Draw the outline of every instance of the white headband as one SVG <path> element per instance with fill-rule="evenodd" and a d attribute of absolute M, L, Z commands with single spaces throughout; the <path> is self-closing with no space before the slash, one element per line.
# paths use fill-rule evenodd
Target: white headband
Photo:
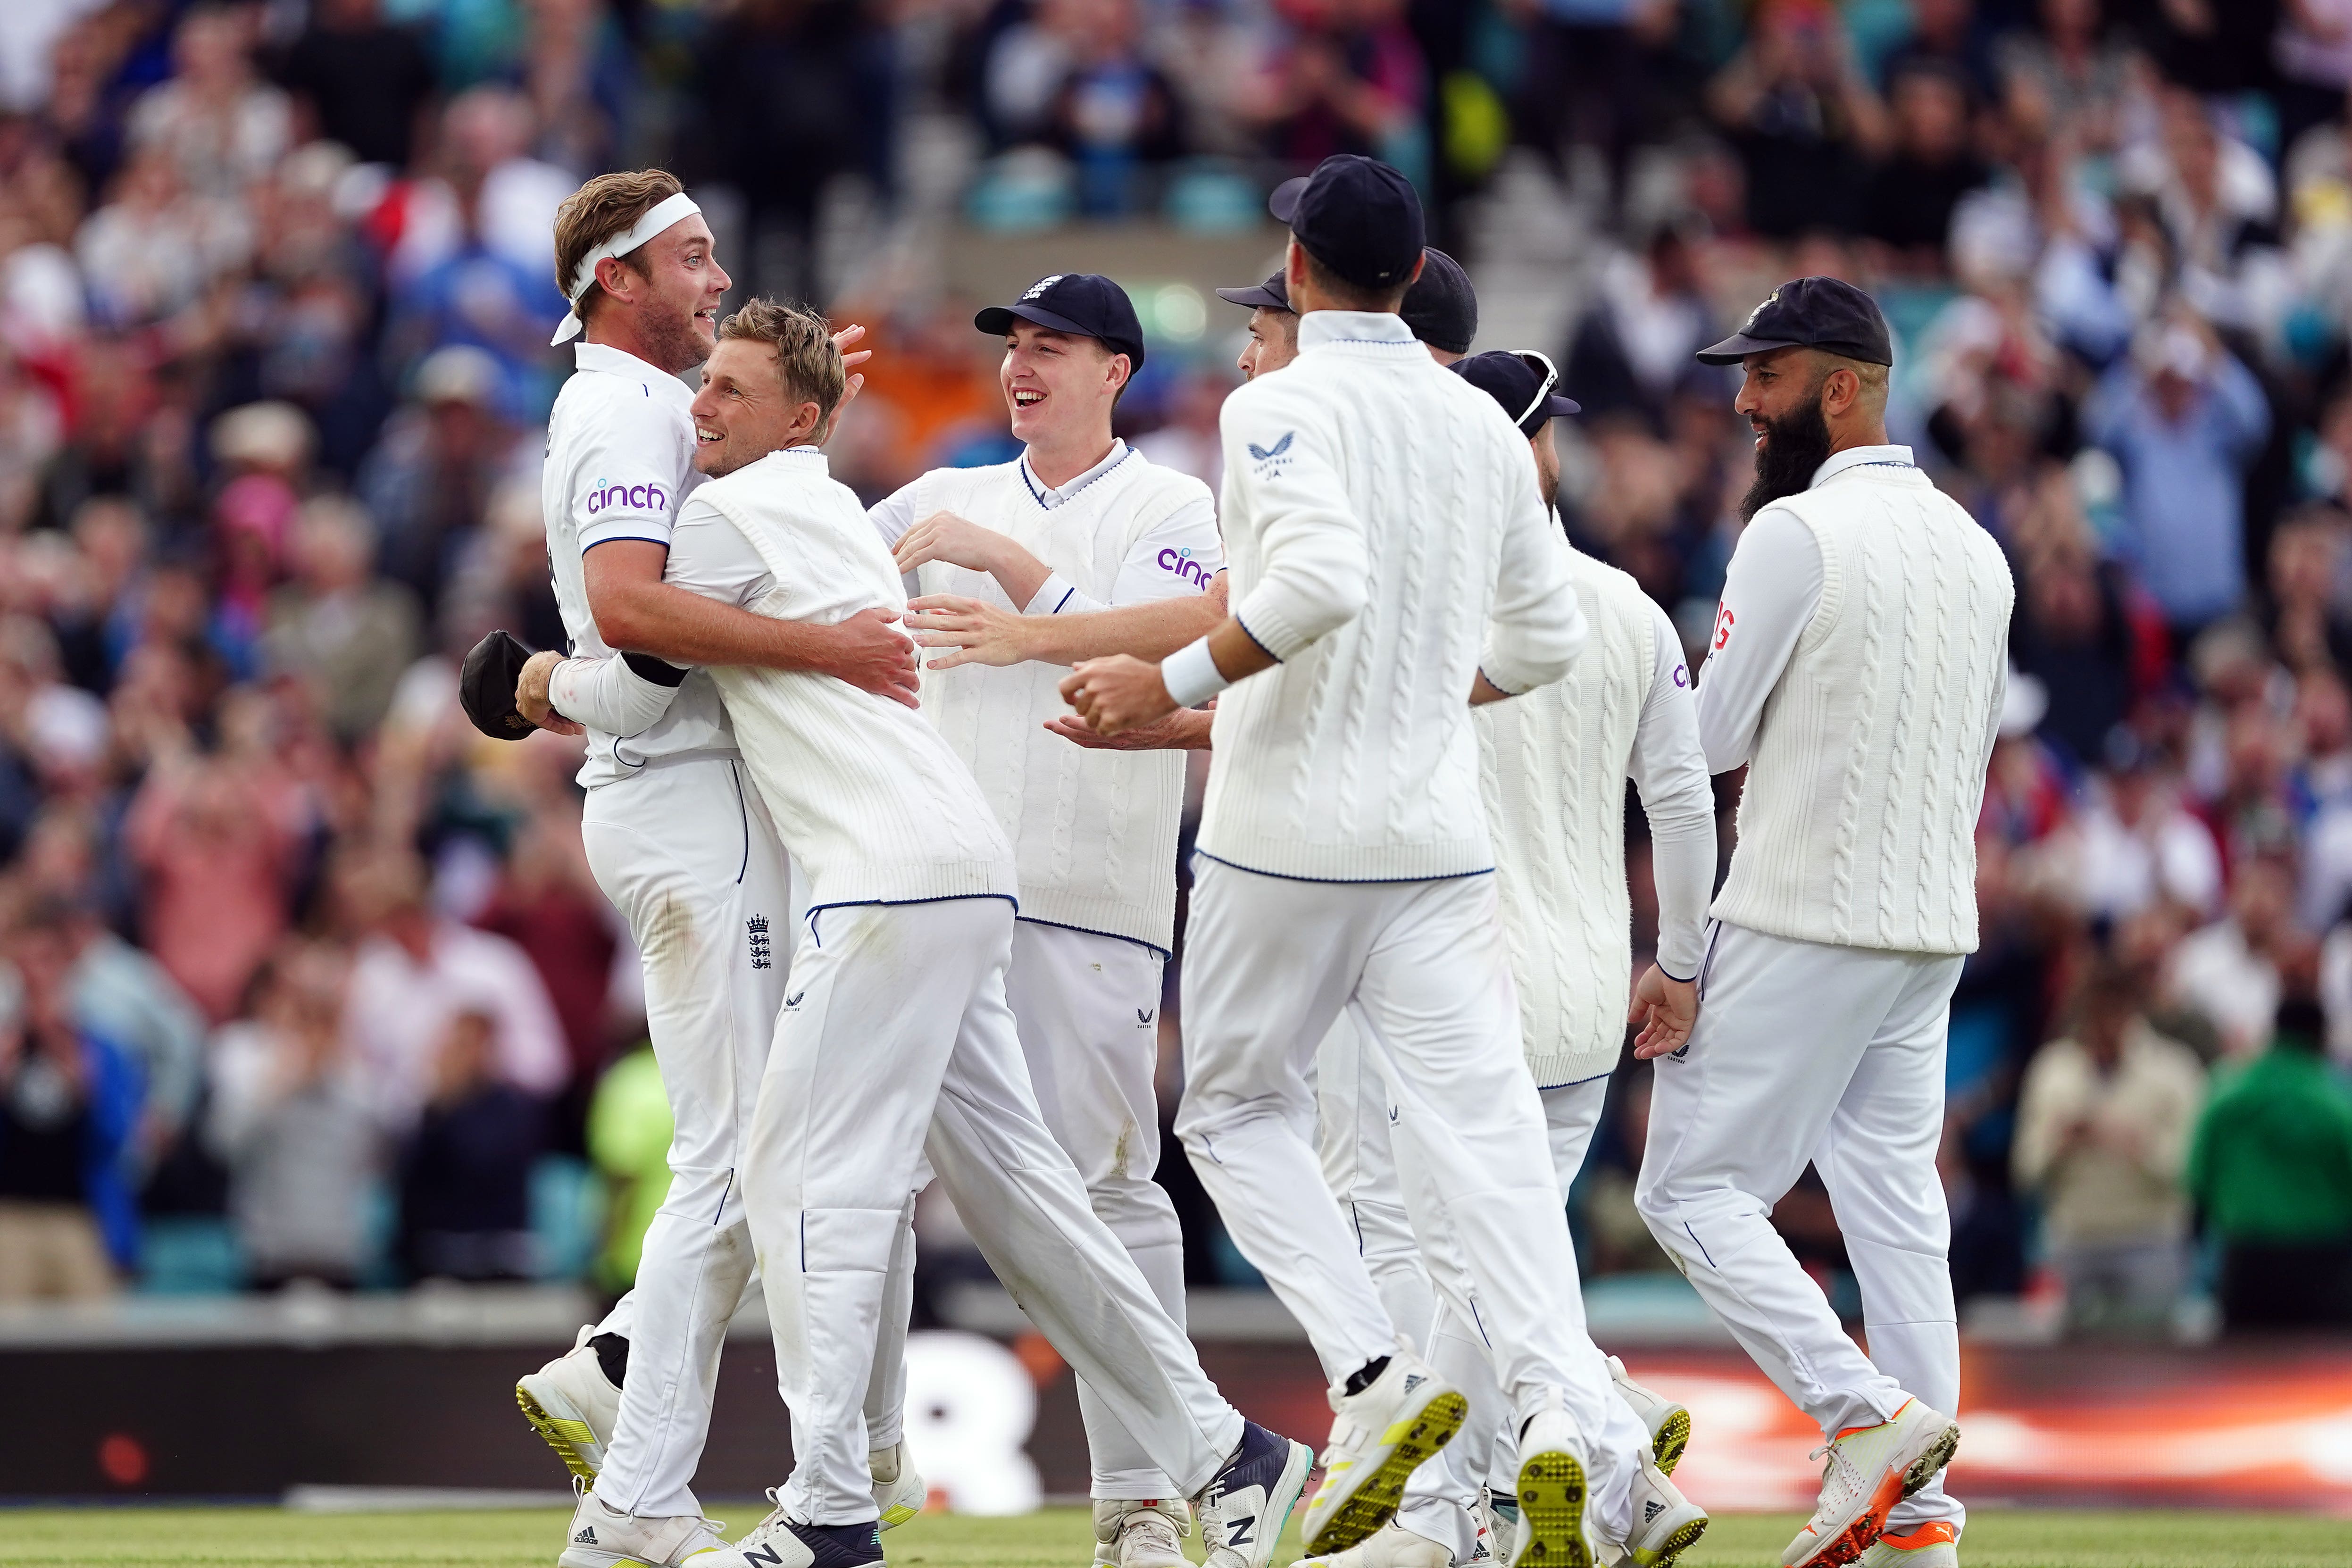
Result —
<path fill-rule="evenodd" d="M 701 212 L 699 206 L 682 191 L 656 205 L 630 228 L 591 249 L 574 269 L 568 296 L 572 306 L 551 342 L 551 346 L 562 344 L 581 334 L 585 328 L 577 311 L 578 303 L 595 281 L 596 265 L 604 258 L 618 258 L 638 248 L 685 217 Z"/>

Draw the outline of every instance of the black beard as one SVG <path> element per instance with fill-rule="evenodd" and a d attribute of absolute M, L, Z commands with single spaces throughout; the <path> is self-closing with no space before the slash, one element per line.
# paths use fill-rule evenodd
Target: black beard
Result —
<path fill-rule="evenodd" d="M 1739 514 L 1744 523 L 1770 502 L 1806 490 L 1816 469 L 1832 456 L 1832 439 L 1819 402 L 1816 398 L 1780 420 L 1765 420 L 1766 440 L 1756 455 L 1756 477 L 1739 503 Z"/>

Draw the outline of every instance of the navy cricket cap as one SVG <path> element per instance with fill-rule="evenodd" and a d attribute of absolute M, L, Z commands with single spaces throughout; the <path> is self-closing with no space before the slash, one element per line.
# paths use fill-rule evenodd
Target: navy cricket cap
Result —
<path fill-rule="evenodd" d="M 1696 354 L 1702 363 L 1721 365 L 1738 363 L 1746 355 L 1792 346 L 1811 347 L 1867 363 L 1892 364 L 1891 339 L 1885 319 L 1870 297 L 1855 286 L 1835 278 L 1818 276 L 1796 279 L 1781 285 L 1756 308 L 1739 331 Z"/>
<path fill-rule="evenodd" d="M 1393 289 L 1410 279 L 1425 244 L 1424 220 L 1418 196 L 1404 175 L 1390 165 L 1364 156 L 1342 153 L 1326 158 L 1310 175 L 1284 182 L 1273 192 L 1268 207 L 1275 217 L 1289 226 L 1298 241 L 1318 262 L 1347 281 L 1364 289 Z"/>
<path fill-rule="evenodd" d="M 1478 317 L 1476 294 L 1463 267 L 1448 254 L 1433 247 L 1424 249 L 1425 266 L 1403 299 L 1400 314 L 1419 342 L 1451 353 L 1466 354 L 1476 334 Z"/>
<path fill-rule="evenodd" d="M 1145 355 L 1143 331 L 1130 298 L 1119 285 L 1101 274 L 1052 274 L 1035 282 L 1012 306 L 982 308 L 973 318 L 978 330 L 994 335 L 1009 334 L 1015 318 L 1054 330 L 1098 339 L 1113 353 L 1129 356 L 1131 374 L 1141 367 Z"/>
<path fill-rule="evenodd" d="M 1283 311 L 1292 310 L 1287 295 L 1286 273 L 1278 269 L 1262 284 L 1244 287 L 1220 287 L 1215 291 L 1219 298 L 1230 303 L 1248 309 L 1265 309 Z"/>
<path fill-rule="evenodd" d="M 1552 416 L 1580 412 L 1580 405 L 1554 392 L 1559 374 L 1550 360 L 1537 351 L 1490 351 L 1458 361 L 1448 368 L 1493 397 L 1524 435 L 1532 438 Z"/>

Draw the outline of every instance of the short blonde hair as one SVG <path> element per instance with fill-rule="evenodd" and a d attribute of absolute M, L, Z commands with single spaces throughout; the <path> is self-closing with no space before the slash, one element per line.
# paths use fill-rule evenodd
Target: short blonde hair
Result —
<path fill-rule="evenodd" d="M 828 320 L 809 307 L 757 297 L 726 318 L 718 329 L 720 340 L 757 341 L 770 345 L 775 353 L 779 374 L 788 395 L 800 401 L 814 401 L 820 405 L 819 429 L 831 418 L 845 393 L 846 371 L 840 353 L 835 346 Z"/>
<path fill-rule="evenodd" d="M 559 292 L 569 298 L 573 274 L 591 249 L 631 227 L 657 204 L 683 191 L 681 183 L 666 170 L 646 170 L 600 174 L 587 181 L 559 207 L 554 225 L 556 285 Z M 617 258 L 641 276 L 650 276 L 641 247 Z M 591 302 L 604 291 L 593 280 L 573 308 L 584 322 Z"/>

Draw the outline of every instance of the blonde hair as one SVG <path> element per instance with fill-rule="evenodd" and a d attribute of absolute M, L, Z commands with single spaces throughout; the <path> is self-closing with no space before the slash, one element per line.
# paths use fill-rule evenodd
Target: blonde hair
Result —
<path fill-rule="evenodd" d="M 683 191 L 681 183 L 666 170 L 646 170 L 600 174 L 587 181 L 559 206 L 554 226 L 556 287 L 568 299 L 573 274 L 590 250 L 613 237 L 625 232 L 657 204 Z M 593 301 L 604 293 L 601 284 L 593 281 L 573 308 L 584 322 Z M 650 277 L 641 246 L 617 259 L 642 276 Z"/>
<path fill-rule="evenodd" d="M 779 374 L 788 395 L 800 401 L 816 402 L 821 409 L 817 426 L 821 433 L 843 398 L 847 383 L 844 360 L 832 341 L 832 329 L 825 318 L 808 307 L 757 297 L 726 318 L 718 329 L 720 340 L 757 341 L 770 345 L 775 353 Z"/>

